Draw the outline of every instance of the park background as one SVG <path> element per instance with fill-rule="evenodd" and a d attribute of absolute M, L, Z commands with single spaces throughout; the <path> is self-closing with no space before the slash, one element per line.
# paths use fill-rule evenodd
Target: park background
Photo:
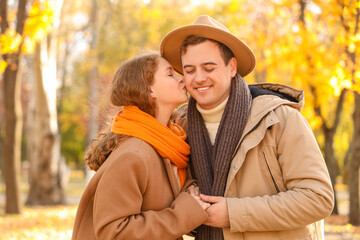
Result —
<path fill-rule="evenodd" d="M 153 50 L 158 51 L 160 41 L 165 34 L 176 27 L 193 23 L 198 15 L 209 15 L 226 25 L 231 32 L 245 41 L 257 56 L 257 64 L 253 72 L 246 77 L 247 83 L 266 82 L 282 83 L 305 90 L 305 106 L 302 113 L 310 123 L 326 161 L 336 193 L 336 204 L 332 216 L 326 219 L 325 231 L 328 239 L 360 239 L 359 167 L 360 161 L 360 34 L 359 26 L 360 10 L 360 0 L 220 0 L 216 1 L 182 0 L 0 0 L 0 205 L 0 239 L 70 239 L 77 204 L 85 186 L 93 173 L 86 169 L 83 159 L 84 152 L 89 143 L 110 120 L 115 110 L 109 105 L 107 88 L 114 72 L 122 61 L 145 51 Z"/>

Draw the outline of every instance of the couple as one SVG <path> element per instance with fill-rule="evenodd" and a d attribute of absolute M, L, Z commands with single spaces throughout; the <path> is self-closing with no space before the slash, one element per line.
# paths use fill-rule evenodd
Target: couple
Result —
<path fill-rule="evenodd" d="M 116 72 L 112 83 L 111 102 L 117 106 L 123 106 L 123 110 L 114 117 L 110 132 L 97 139 L 86 154 L 86 164 L 96 172 L 83 194 L 76 217 L 72 239 L 177 239 L 193 230 L 197 239 L 322 239 L 323 235 L 318 223 L 332 212 L 334 196 L 328 172 L 320 150 L 308 124 L 300 112 L 304 102 L 302 91 L 278 84 L 265 83 L 248 86 L 242 77 L 250 73 L 256 64 L 254 54 L 242 41 L 230 33 L 226 27 L 208 16 L 199 16 L 194 24 L 181 27 L 169 32 L 162 41 L 160 48 L 162 57 L 152 54 L 138 56 L 123 63 Z M 187 104 L 174 111 L 181 104 L 187 102 L 187 90 L 191 96 Z M 175 117 L 175 122 L 169 120 Z"/>

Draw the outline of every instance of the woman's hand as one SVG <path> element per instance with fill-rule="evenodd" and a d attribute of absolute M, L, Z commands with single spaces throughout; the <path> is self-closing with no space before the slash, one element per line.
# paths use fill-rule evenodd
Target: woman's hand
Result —
<path fill-rule="evenodd" d="M 199 187 L 197 185 L 193 184 L 189 186 L 186 190 L 186 192 L 192 195 L 193 196 L 199 196 L 200 194 Z"/>
<path fill-rule="evenodd" d="M 199 196 L 195 196 L 191 194 L 190 195 L 196 200 L 197 200 L 200 205 L 203 209 L 203 210 L 207 210 L 210 206 L 210 203 L 205 202 L 201 200 Z"/>
<path fill-rule="evenodd" d="M 210 203 L 205 202 L 200 199 L 200 192 L 199 187 L 195 184 L 193 184 L 191 185 L 187 188 L 185 192 L 189 193 L 192 197 L 194 197 L 195 201 L 196 199 L 200 205 L 203 209 L 204 210 L 205 210 L 210 207 Z"/>

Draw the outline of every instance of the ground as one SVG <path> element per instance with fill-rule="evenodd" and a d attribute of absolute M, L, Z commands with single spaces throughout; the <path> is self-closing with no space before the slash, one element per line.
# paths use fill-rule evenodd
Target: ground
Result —
<path fill-rule="evenodd" d="M 5 203 L 4 192 L 4 186 L 0 180 L 0 240 L 46 240 L 50 239 L 55 240 L 62 240 L 71 239 L 73 225 L 78 203 L 85 185 L 85 180 L 81 171 L 72 171 L 70 177 L 69 183 L 66 188 L 66 192 L 68 205 L 47 207 L 25 207 L 22 215 L 4 215 L 4 208 Z M 348 220 L 345 215 L 347 215 L 348 197 L 346 186 L 337 186 L 338 201 L 339 205 L 340 215 L 332 216 L 325 219 L 325 240 L 360 240 L 360 227 L 355 227 L 347 224 Z M 24 201 L 26 197 L 27 188 L 25 179 L 22 187 Z M 187 237 L 186 240 L 193 239 Z"/>

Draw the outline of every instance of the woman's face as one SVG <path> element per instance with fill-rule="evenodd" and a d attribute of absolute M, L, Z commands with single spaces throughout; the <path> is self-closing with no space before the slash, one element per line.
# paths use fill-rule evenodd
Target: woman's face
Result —
<path fill-rule="evenodd" d="M 164 58 L 158 57 L 158 64 L 157 69 L 155 73 L 153 85 L 151 87 L 152 95 L 155 99 L 160 111 L 164 107 L 169 109 L 170 108 L 174 109 L 182 103 L 186 102 L 188 99 L 186 88 L 184 83 L 183 78 L 175 73 L 173 68 Z"/>

